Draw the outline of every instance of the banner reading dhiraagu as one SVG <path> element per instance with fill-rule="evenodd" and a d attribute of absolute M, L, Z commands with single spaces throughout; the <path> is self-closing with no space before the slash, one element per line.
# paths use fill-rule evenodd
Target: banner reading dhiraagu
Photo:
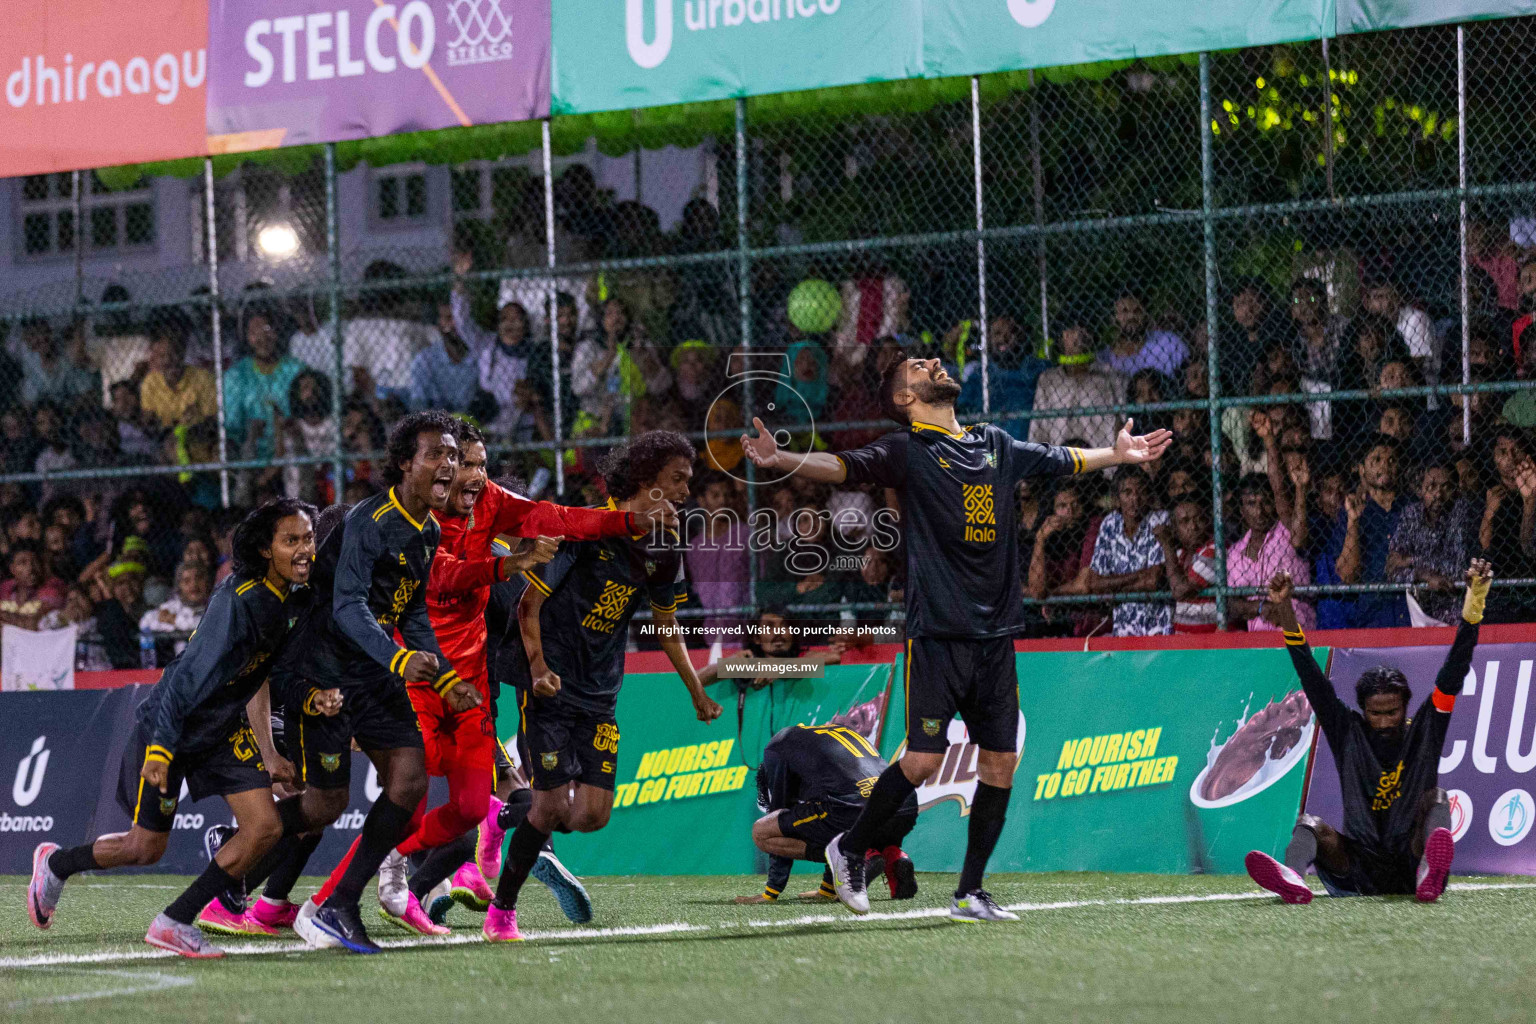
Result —
<path fill-rule="evenodd" d="M 396 133 L 546 117 L 549 104 L 550 0 L 210 0 L 209 35 L 212 67 L 207 107 L 208 146 L 215 153 L 374 137 Z"/>
<path fill-rule="evenodd" d="M 0 32 L 0 72 L 6 101 L 0 105 L 0 177 L 175 158 L 203 153 L 208 0 L 144 0 L 127 5 L 116 0 L 13 0 L 6 4 L 4 30 Z"/>
<path fill-rule="evenodd" d="M 1480 646 L 1453 711 L 1440 760 L 1440 785 L 1449 792 L 1457 873 L 1536 874 L 1536 796 L 1536 702 L 1532 701 L 1531 680 L 1536 644 L 1505 644 Z M 1414 695 L 1410 711 L 1415 714 L 1432 687 L 1449 648 L 1439 646 L 1377 649 L 1334 649 L 1329 675 L 1342 701 L 1355 707 L 1354 684 L 1366 669 L 1380 664 L 1400 669 L 1407 676 Z M 1318 744 L 1306 809 L 1337 828 L 1342 826 L 1342 805 L 1336 762 L 1326 742 Z"/>

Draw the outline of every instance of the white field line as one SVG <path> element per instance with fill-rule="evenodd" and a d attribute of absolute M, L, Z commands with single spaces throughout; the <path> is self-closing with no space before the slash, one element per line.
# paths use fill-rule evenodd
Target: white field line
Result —
<path fill-rule="evenodd" d="M 97 999 L 141 994 L 196 985 L 196 979 L 150 971 L 84 970 L 76 973 L 115 978 L 136 983 L 131 985 L 85 992 L 72 993 L 14 1000 L 6 1004 L 7 1010 L 17 1010 L 35 1006 L 79 1002 Z"/>
<path fill-rule="evenodd" d="M 948 908 L 932 907 L 896 912 L 875 912 L 859 917 L 843 912 L 802 915 L 790 918 L 721 922 L 711 925 L 676 922 L 640 926 L 532 931 L 525 933 L 525 942 L 547 942 L 721 931 L 743 927 L 762 928 L 869 921 L 916 920 L 948 916 Z M 1149 906 L 1272 899 L 1273 895 L 1264 891 L 1236 893 L 1169 895 L 1114 899 L 1096 899 L 1010 904 L 1006 909 L 1026 913 L 1094 907 Z M 0 958 L 0 969 L 10 969 L 174 958 L 175 953 L 147 948 L 133 951 L 106 951 L 78 954 L 42 954 L 26 957 Z M 483 943 L 481 934 L 469 932 L 439 938 L 385 939 L 377 943 L 386 949 L 423 948 Z M 304 943 L 260 941 L 223 945 L 225 953 L 234 956 L 312 952 Z M 1523 889 L 1536 889 L 1536 882 L 1519 883 L 1454 883 L 1447 887 L 1450 891 L 1465 892 Z"/>

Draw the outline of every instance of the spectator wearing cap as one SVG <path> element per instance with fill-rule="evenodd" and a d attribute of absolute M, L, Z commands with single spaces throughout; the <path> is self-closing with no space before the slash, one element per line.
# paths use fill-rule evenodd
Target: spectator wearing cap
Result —
<path fill-rule="evenodd" d="M 63 606 L 65 595 L 64 584 L 60 580 L 46 576 L 42 548 L 34 541 L 22 541 L 11 546 L 7 561 L 10 577 L 0 584 L 0 622 L 28 630 L 36 630 L 41 617 Z"/>
<path fill-rule="evenodd" d="M 281 352 L 281 338 L 273 322 L 274 313 L 258 310 L 247 316 L 245 335 L 249 353 L 224 374 L 225 425 L 230 446 L 245 446 L 247 441 L 254 441 L 252 455 L 259 459 L 270 459 L 275 452 L 277 431 L 281 419 L 289 414 L 289 394 L 292 382 L 305 368 L 302 362 Z"/>
<path fill-rule="evenodd" d="M 1106 365 L 1093 362 L 1091 335 L 1083 325 L 1073 324 L 1062 332 L 1057 366 L 1044 371 L 1038 379 L 1033 405 L 1035 412 L 1111 406 L 1124 403 L 1126 394 L 1125 377 Z M 1108 447 L 1113 445 L 1117 429 L 1118 416 L 1107 413 L 1032 418 L 1029 428 L 1029 441 L 1050 445 L 1061 445 L 1069 438 L 1082 438 L 1090 447 Z"/>
<path fill-rule="evenodd" d="M 720 381 L 715 371 L 718 360 L 718 351 L 706 341 L 691 338 L 677 345 L 670 357 L 676 395 L 688 408 L 707 408 L 720 393 Z"/>
<path fill-rule="evenodd" d="M 144 591 L 147 569 L 144 563 L 123 558 L 113 562 L 104 573 L 96 577 L 94 616 L 103 647 L 114 669 L 131 669 L 140 667 L 139 622 L 145 612 Z"/>
<path fill-rule="evenodd" d="M 1175 377 L 1189 358 L 1189 350 L 1185 342 L 1174 332 L 1153 327 L 1150 323 L 1141 296 L 1126 290 L 1115 302 L 1113 313 L 1113 339 L 1109 347 L 1098 354 L 1100 364 L 1127 378 L 1144 369 L 1154 370 L 1169 378 Z"/>
<path fill-rule="evenodd" d="M 171 596 L 157 607 L 146 611 L 139 621 L 139 631 L 149 633 L 167 633 L 184 634 L 173 641 L 171 654 L 180 654 L 185 647 L 187 637 L 196 630 L 207 607 L 211 591 L 211 565 L 184 560 L 175 572 L 175 589 Z"/>

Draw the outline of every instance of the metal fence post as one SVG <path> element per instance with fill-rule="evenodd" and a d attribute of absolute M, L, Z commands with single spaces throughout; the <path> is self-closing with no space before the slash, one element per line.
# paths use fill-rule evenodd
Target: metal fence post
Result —
<path fill-rule="evenodd" d="M 217 444 L 220 484 L 221 507 L 228 508 L 230 503 L 230 484 L 228 464 L 228 441 L 226 428 L 222 326 L 213 167 L 211 157 L 205 157 L 203 181 L 205 192 L 205 208 L 207 223 L 207 245 L 209 277 L 210 318 L 214 366 L 217 428 Z"/>
<path fill-rule="evenodd" d="M 1458 25 L 1456 29 L 1458 84 L 1458 105 L 1457 128 L 1458 139 L 1459 235 L 1459 294 L 1461 325 L 1461 350 L 1462 368 L 1461 381 L 1464 386 L 1470 384 L 1470 322 L 1468 266 L 1467 137 L 1466 129 L 1467 107 L 1467 90 L 1465 40 L 1465 25 Z M 1462 416 L 1463 444 L 1471 444 L 1471 401 L 1464 395 Z"/>
<path fill-rule="evenodd" d="M 750 352 L 752 344 L 751 258 L 750 254 L 746 98 L 738 97 L 735 104 L 735 128 L 738 295 L 739 299 L 740 342 L 743 352 Z M 747 477 L 747 520 L 749 525 L 756 510 L 756 468 L 749 457 L 743 459 Z M 758 568 L 755 555 L 748 543 L 749 599 L 754 608 L 757 603 Z M 745 419 L 750 433 L 753 414 L 752 385 L 749 381 L 743 389 Z M 744 369 L 751 369 L 749 360 Z"/>
<path fill-rule="evenodd" d="M 978 279 L 978 313 L 980 333 L 980 370 L 982 378 L 982 413 L 990 414 L 988 319 L 986 284 L 986 258 L 983 186 L 979 94 L 979 76 L 971 76 L 971 98 L 975 216 L 977 235 L 976 252 Z"/>
<path fill-rule="evenodd" d="M 1030 91 L 1030 122 L 1034 220 L 1037 229 L 1044 225 L 1043 167 L 1041 154 L 1038 87 L 1034 71 L 1030 69 L 1028 76 Z M 1047 248 L 1043 233 L 1038 235 L 1036 240 L 1040 298 L 1041 334 L 1045 352 L 1049 352 L 1050 342 L 1048 292 Z"/>
<path fill-rule="evenodd" d="M 325 208 L 330 300 L 329 322 L 334 352 L 334 385 L 332 391 L 332 412 L 335 424 L 335 458 L 333 464 L 334 502 L 342 502 L 345 489 L 345 461 L 343 457 L 343 392 L 345 387 L 342 328 L 340 310 L 342 284 L 339 242 L 337 181 L 334 143 L 326 143 L 324 150 Z"/>
<path fill-rule="evenodd" d="M 1199 59 L 1200 117 L 1202 184 L 1202 216 L 1205 281 L 1205 308 L 1207 335 L 1209 425 L 1212 455 L 1213 535 L 1217 583 L 1216 602 L 1219 629 L 1225 629 L 1227 622 L 1227 580 L 1223 509 L 1221 444 L 1220 365 L 1218 354 L 1218 270 L 1217 266 L 1214 209 L 1214 164 L 1209 53 L 1202 52 Z"/>
<path fill-rule="evenodd" d="M 554 423 L 553 427 L 556 446 L 554 450 L 556 497 L 564 494 L 564 453 L 557 445 L 562 440 L 561 369 L 558 332 L 558 287 L 555 274 L 556 262 L 556 239 L 552 177 L 552 158 L 550 120 L 546 117 L 542 122 L 542 153 L 544 180 L 544 199 L 546 223 L 547 266 L 550 272 L 548 314 L 552 375 L 551 384 Z"/>

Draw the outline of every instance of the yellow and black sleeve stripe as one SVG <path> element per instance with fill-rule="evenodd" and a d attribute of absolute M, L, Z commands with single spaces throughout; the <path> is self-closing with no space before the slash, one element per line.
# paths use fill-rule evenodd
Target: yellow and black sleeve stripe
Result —
<path fill-rule="evenodd" d="M 1066 449 L 1072 462 L 1073 468 L 1073 474 L 1079 474 L 1085 471 L 1086 464 L 1084 455 L 1082 450 L 1074 447 L 1070 447 Z"/>
<path fill-rule="evenodd" d="M 1306 638 L 1303 631 L 1299 629 L 1293 632 L 1289 630 L 1282 631 L 1286 646 L 1300 646 L 1306 644 Z"/>
<path fill-rule="evenodd" d="M 432 685 L 433 690 L 440 696 L 445 696 L 463 680 L 452 668 L 441 674 Z"/>
<path fill-rule="evenodd" d="M 146 748 L 145 755 L 145 762 L 156 761 L 169 765 L 173 759 L 172 753 L 165 747 L 158 745 L 150 745 Z"/>
<path fill-rule="evenodd" d="M 530 585 L 534 587 L 547 597 L 552 595 L 552 591 L 546 583 L 535 574 L 528 570 L 524 570 L 521 575 Z"/>
<path fill-rule="evenodd" d="M 390 660 L 389 669 L 392 673 L 403 676 L 406 665 L 411 657 L 416 652 L 402 648 L 393 655 Z"/>

